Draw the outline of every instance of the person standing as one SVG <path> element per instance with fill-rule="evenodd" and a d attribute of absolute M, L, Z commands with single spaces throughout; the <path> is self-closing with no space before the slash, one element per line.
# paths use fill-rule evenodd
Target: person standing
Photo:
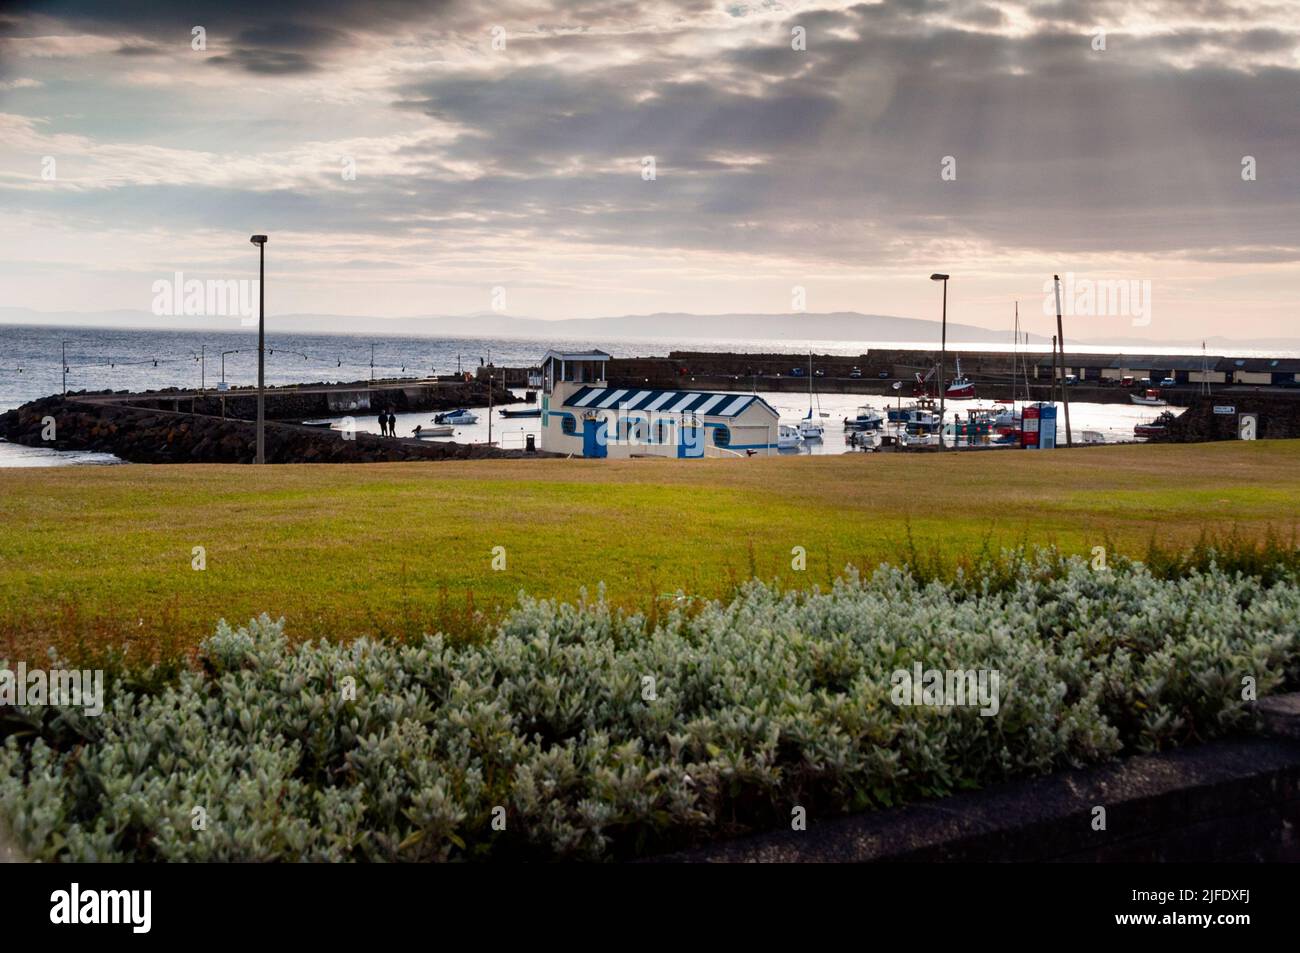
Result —
<path fill-rule="evenodd" d="M 389 435 L 394 438 L 397 437 L 396 431 L 397 419 L 394 413 L 390 410 L 388 414 L 388 421 Z"/>
<path fill-rule="evenodd" d="M 388 425 L 387 415 L 385 411 L 381 410 L 378 416 L 378 421 L 381 428 L 381 435 L 386 437 L 388 433 L 387 429 Z"/>

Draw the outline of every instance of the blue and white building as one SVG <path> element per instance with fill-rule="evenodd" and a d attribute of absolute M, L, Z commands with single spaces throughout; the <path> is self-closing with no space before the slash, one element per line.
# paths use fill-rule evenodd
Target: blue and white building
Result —
<path fill-rule="evenodd" d="M 601 351 L 571 352 L 548 352 L 542 362 L 541 449 L 591 458 L 649 456 L 697 459 L 708 457 L 742 457 L 777 453 L 779 414 L 764 399 L 752 394 L 610 387 L 606 382 L 606 365 L 611 356 Z"/>

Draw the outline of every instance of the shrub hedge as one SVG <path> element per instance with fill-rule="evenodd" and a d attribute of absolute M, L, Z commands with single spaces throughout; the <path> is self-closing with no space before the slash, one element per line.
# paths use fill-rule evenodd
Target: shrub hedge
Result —
<path fill-rule="evenodd" d="M 1016 555 L 989 579 L 921 580 L 908 571 L 883 566 L 865 579 L 851 569 L 828 591 L 785 593 L 752 581 L 727 603 L 679 598 L 654 621 L 613 611 L 601 597 L 571 605 L 524 598 L 488 640 L 455 646 L 436 634 L 411 645 L 372 641 L 290 644 L 281 624 L 264 617 L 236 630 L 223 623 L 201 649 L 200 665 L 155 691 L 117 679 L 100 718 L 67 706 L 0 709 L 0 814 L 25 855 L 46 861 L 592 859 L 626 858 L 789 822 L 793 808 L 804 807 L 811 825 L 829 814 L 865 810 L 1248 730 L 1255 722 L 1244 686 L 1251 680 L 1260 696 L 1297 684 L 1300 673 L 1300 581 L 1197 568 L 1181 578 L 1158 578 L 1139 563 L 1121 561 L 1104 570 L 1049 552 Z M 901 707 L 891 700 L 891 674 L 918 662 L 926 668 L 996 671 L 1002 684 L 998 714 L 984 717 L 973 707 Z"/>

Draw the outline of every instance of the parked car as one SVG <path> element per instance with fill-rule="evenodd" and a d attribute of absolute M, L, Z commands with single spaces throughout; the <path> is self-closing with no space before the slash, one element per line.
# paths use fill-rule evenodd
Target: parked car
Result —
<path fill-rule="evenodd" d="M 878 372 L 878 378 L 882 380 L 886 380 L 890 378 L 890 373 L 888 369 L 883 369 Z"/>
<path fill-rule="evenodd" d="M 858 379 L 862 377 L 862 372 L 860 368 L 855 366 L 850 369 L 849 377 L 853 379 Z"/>
<path fill-rule="evenodd" d="M 1120 386 L 1124 388 L 1133 388 L 1136 383 L 1135 379 L 1131 376 L 1125 376 L 1120 381 Z"/>
<path fill-rule="evenodd" d="M 1176 386 L 1176 380 L 1172 377 L 1165 377 L 1160 382 L 1159 386 L 1162 388 Z"/>
<path fill-rule="evenodd" d="M 791 373 L 792 376 L 799 377 L 806 376 L 806 370 L 801 366 L 796 366 L 792 368 Z"/>
<path fill-rule="evenodd" d="M 825 370 L 821 368 L 816 368 L 814 372 L 814 376 L 819 377 L 825 377 Z"/>
<path fill-rule="evenodd" d="M 1144 389 L 1155 387 L 1153 380 L 1149 377 L 1145 377 L 1137 380 L 1137 386 Z"/>
<path fill-rule="evenodd" d="M 1067 386 L 1071 386 L 1076 385 L 1079 381 L 1078 375 L 1073 374 L 1068 374 L 1064 376 L 1064 381 Z"/>

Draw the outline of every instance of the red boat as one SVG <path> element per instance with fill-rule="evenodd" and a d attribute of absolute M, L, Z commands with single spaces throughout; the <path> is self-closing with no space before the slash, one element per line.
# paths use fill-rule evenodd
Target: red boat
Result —
<path fill-rule="evenodd" d="M 949 383 L 945 392 L 946 398 L 959 399 L 975 398 L 975 384 L 961 373 L 960 358 L 958 357 L 956 363 L 956 377 Z"/>

